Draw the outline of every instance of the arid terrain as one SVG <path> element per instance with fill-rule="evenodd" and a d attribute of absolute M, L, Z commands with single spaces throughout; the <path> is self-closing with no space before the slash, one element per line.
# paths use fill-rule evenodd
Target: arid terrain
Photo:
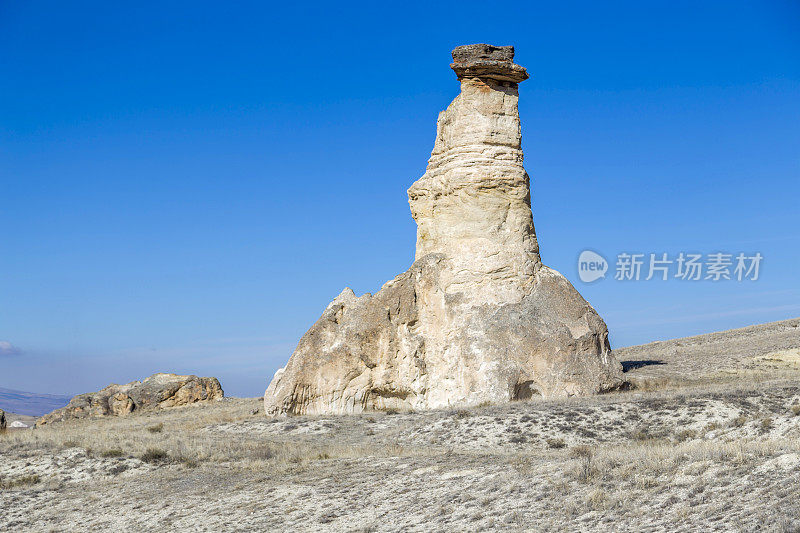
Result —
<path fill-rule="evenodd" d="M 748 328 L 615 350 L 633 389 L 601 396 L 555 400 L 535 399 L 504 405 L 410 413 L 377 412 L 351 416 L 264 417 L 261 399 L 225 399 L 214 403 L 98 420 L 75 420 L 33 429 L 7 430 L 0 439 L 0 531 L 480 531 L 800 531 L 800 318 Z"/>

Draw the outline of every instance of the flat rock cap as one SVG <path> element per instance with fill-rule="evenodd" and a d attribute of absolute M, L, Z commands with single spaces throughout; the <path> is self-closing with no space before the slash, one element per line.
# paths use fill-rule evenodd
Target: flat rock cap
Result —
<path fill-rule="evenodd" d="M 450 65 L 459 79 L 477 77 L 517 83 L 523 81 L 529 77 L 525 68 L 513 63 L 514 53 L 514 46 L 497 46 L 481 43 L 456 47 L 452 53 L 453 61 Z"/>

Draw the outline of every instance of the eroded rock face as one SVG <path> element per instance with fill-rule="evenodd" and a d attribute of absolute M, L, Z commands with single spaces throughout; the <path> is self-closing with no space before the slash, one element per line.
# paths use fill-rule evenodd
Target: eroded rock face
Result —
<path fill-rule="evenodd" d="M 460 80 L 467 78 L 476 78 L 491 79 L 499 81 L 506 81 L 518 83 L 529 78 L 525 68 L 513 63 L 514 51 L 513 46 L 495 46 L 482 43 L 457 47 L 452 54 L 454 62 L 450 65 Z"/>
<path fill-rule="evenodd" d="M 513 63 L 513 48 L 480 44 L 455 49 L 453 67 L 461 83 L 461 94 L 439 115 L 435 145 L 425 173 L 408 191 L 412 214 L 418 225 L 415 262 L 409 270 L 383 286 L 377 294 L 358 297 L 348 288 L 329 305 L 317 323 L 304 335 L 285 368 L 276 373 L 265 394 L 266 414 L 348 413 L 387 408 L 414 409 L 508 401 L 536 396 L 590 395 L 620 387 L 623 382 L 620 364 L 612 357 L 605 323 L 564 277 L 541 263 L 531 212 L 529 178 L 524 169 L 518 103 L 518 82 L 528 78 L 525 69 Z"/>
<path fill-rule="evenodd" d="M 159 373 L 140 381 L 135 381 L 122 385 L 113 384 L 97 392 L 83 394 L 73 397 L 68 405 L 43 416 L 37 420 L 36 426 L 69 419 L 108 416 L 124 416 L 139 410 L 152 410 L 215 400 L 223 398 L 224 393 L 218 380 L 212 377 L 200 377 L 192 375 L 182 375 Z"/>

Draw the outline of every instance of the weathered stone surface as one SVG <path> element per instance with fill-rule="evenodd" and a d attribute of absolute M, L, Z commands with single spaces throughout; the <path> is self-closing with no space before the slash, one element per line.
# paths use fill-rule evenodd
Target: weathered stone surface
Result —
<path fill-rule="evenodd" d="M 82 394 L 74 397 L 67 406 L 43 416 L 37 420 L 36 426 L 69 419 L 108 416 L 125 416 L 135 411 L 167 408 L 199 402 L 221 399 L 224 393 L 217 379 L 212 377 L 200 377 L 192 375 L 182 375 L 159 373 L 140 381 L 135 381 L 122 385 L 112 384 L 97 392 Z"/>
<path fill-rule="evenodd" d="M 501 77 L 523 68 L 512 64 L 513 48 L 472 45 L 454 50 L 454 67 L 461 80 L 461 93 L 439 117 L 435 145 L 425 174 L 408 189 L 411 212 L 418 225 L 415 262 L 410 269 L 383 286 L 376 294 L 358 297 L 348 288 L 339 295 L 302 339 L 286 367 L 276 373 L 265 394 L 265 413 L 347 413 L 373 409 L 414 409 L 508 401 L 536 396 L 560 396 L 592 394 L 615 389 L 623 385 L 621 366 L 611 354 L 605 322 L 561 274 L 541 264 L 531 213 L 529 180 L 523 166 L 517 83 Z M 485 64 L 486 69 L 471 70 L 464 68 L 482 60 L 504 65 Z"/>
<path fill-rule="evenodd" d="M 456 47 L 452 53 L 453 59 L 451 66 L 460 81 L 466 78 L 480 78 L 517 83 L 526 80 L 528 76 L 526 69 L 513 63 L 514 53 L 514 46 L 496 46 L 485 44 L 475 44 Z"/>
<path fill-rule="evenodd" d="M 119 392 L 110 397 L 108 401 L 109 409 L 109 414 L 116 416 L 123 416 L 131 413 L 134 409 L 135 404 L 131 398 L 126 394 L 122 392 Z"/>

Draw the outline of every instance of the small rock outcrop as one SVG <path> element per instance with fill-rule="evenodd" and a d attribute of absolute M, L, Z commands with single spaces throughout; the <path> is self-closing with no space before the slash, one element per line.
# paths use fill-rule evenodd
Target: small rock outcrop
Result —
<path fill-rule="evenodd" d="M 594 394 L 618 388 L 623 384 L 621 364 L 611 355 L 606 324 L 563 275 L 542 264 L 531 211 L 529 178 L 523 166 L 517 84 L 529 77 L 525 69 L 513 63 L 514 47 L 479 44 L 455 48 L 452 66 L 461 84 L 461 93 L 439 117 L 435 144 L 425 174 L 408 189 L 410 208 L 418 227 L 415 262 L 409 270 L 385 284 L 377 293 L 358 296 L 346 288 L 302 338 L 286 366 L 275 374 L 264 396 L 266 414 L 351 413 L 374 409 L 416 409 L 504 402 L 539 395 L 547 397 Z"/>
<path fill-rule="evenodd" d="M 200 377 L 192 375 L 180 375 L 165 373 L 157 373 L 141 381 L 135 381 L 122 385 L 112 384 L 97 392 L 83 394 L 73 397 L 68 405 L 39 418 L 36 425 L 40 426 L 55 422 L 79 418 L 111 416 L 125 416 L 135 411 L 160 409 L 216 400 L 223 398 L 224 393 L 218 380 L 213 377 Z"/>
<path fill-rule="evenodd" d="M 2 410 L 0 410 L 0 430 L 4 430 L 7 426 L 7 422 L 5 412 Z"/>

